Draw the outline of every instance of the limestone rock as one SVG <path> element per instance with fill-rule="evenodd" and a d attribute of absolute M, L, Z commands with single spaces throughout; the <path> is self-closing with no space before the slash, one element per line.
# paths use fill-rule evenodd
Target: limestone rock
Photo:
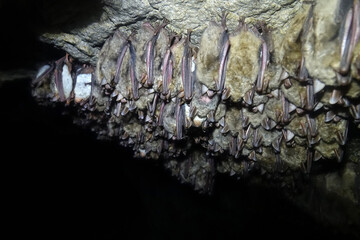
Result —
<path fill-rule="evenodd" d="M 142 0 L 127 1 L 123 0 L 103 0 L 100 4 L 85 6 L 80 6 L 85 9 L 84 14 L 80 16 L 75 14 L 69 15 L 69 19 L 61 20 L 64 22 L 77 22 L 77 19 L 83 18 L 90 22 L 86 24 L 72 24 L 64 29 L 60 28 L 58 31 L 44 32 L 41 37 L 41 40 L 62 49 L 80 61 L 95 64 L 97 60 L 101 47 L 104 43 L 114 32 L 117 28 L 122 26 L 126 30 L 136 30 L 140 28 L 142 22 L 157 19 L 161 21 L 166 19 L 169 23 L 166 28 L 179 34 L 185 34 L 188 29 L 193 29 L 192 42 L 197 46 L 200 42 L 200 37 L 211 20 L 219 20 L 219 16 L 224 12 L 229 12 L 228 19 L 228 28 L 234 30 L 238 24 L 239 18 L 245 18 L 247 22 L 253 22 L 261 20 L 266 21 L 269 26 L 276 31 L 283 32 L 290 19 L 295 15 L 301 6 L 301 1 L 293 0 L 281 0 L 276 2 L 269 0 L 259 2 L 250 0 L 242 1 L 222 1 L 218 0 L 210 1 L 202 1 L 198 0 L 186 1 L 176 0 L 158 1 L 152 0 L 148 1 Z M 45 6 L 49 11 L 56 12 L 57 5 L 62 3 L 52 3 Z M 56 16 L 66 18 L 66 14 L 57 13 Z M 97 18 L 89 16 L 84 18 L 85 13 L 89 15 L 95 15 Z M 54 22 L 59 20 L 53 19 Z"/>

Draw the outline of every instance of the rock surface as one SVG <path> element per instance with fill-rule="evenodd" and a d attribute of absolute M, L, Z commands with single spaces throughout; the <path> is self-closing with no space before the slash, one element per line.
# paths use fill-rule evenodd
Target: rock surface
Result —
<path fill-rule="evenodd" d="M 141 0 L 128 1 L 120 0 L 104 0 L 101 5 L 92 6 L 94 9 L 84 6 L 88 10 L 90 15 L 94 12 L 98 12 L 96 19 L 92 18 L 90 23 L 85 25 L 69 28 L 62 26 L 55 32 L 46 32 L 41 35 L 41 40 L 64 50 L 80 61 L 90 63 L 95 65 L 102 45 L 114 32 L 117 28 L 121 27 L 130 31 L 139 29 L 142 22 L 147 21 L 166 20 L 170 23 L 166 27 L 172 31 L 179 34 L 185 34 L 189 28 L 193 31 L 191 40 L 193 44 L 199 45 L 201 36 L 210 21 L 219 20 L 223 12 L 228 12 L 227 22 L 229 29 L 235 29 L 240 18 L 245 18 L 247 23 L 252 23 L 258 21 L 264 21 L 275 31 L 282 33 L 288 28 L 288 24 L 295 14 L 302 6 L 302 1 L 292 0 L 285 0 L 273 1 L 269 0 L 261 1 L 254 1 L 250 0 L 240 1 L 224 1 L 218 0 L 208 1 L 192 0 L 194 1 L 171 0 L 167 1 Z M 83 16 L 71 15 L 72 21 Z M 51 9 L 55 9 L 57 5 L 45 6 Z"/>

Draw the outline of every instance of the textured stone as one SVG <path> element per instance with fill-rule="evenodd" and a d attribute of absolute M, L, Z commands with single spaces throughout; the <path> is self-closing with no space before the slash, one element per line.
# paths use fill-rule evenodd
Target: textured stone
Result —
<path fill-rule="evenodd" d="M 97 5 L 93 9 L 89 9 L 89 15 L 94 12 L 98 15 L 97 19 L 90 17 L 90 23 L 71 28 L 71 24 L 67 29 L 55 32 L 46 32 L 42 34 L 41 40 L 64 50 L 77 59 L 83 62 L 88 62 L 95 65 L 102 45 L 114 32 L 117 28 L 122 26 L 125 31 L 139 29 L 142 21 L 158 19 L 159 20 L 168 20 L 167 28 L 179 34 L 185 34 L 189 28 L 193 30 L 191 40 L 195 45 L 199 45 L 201 36 L 210 21 L 214 20 L 218 20 L 223 11 L 229 12 L 227 24 L 230 29 L 235 29 L 238 24 L 239 18 L 245 18 L 248 23 L 261 20 L 266 21 L 269 26 L 276 31 L 283 32 L 288 22 L 295 14 L 301 6 L 301 2 L 294 0 L 282 0 L 274 2 L 269 0 L 259 2 L 250 0 L 242 1 L 221 1 L 217 0 L 209 1 L 201 1 L 197 0 L 189 1 L 174 0 L 162 1 L 154 1 L 136 0 L 132 1 L 104 0 L 101 5 Z M 57 4 L 49 4 L 47 8 L 55 11 Z M 77 15 L 69 15 L 73 18 L 78 19 Z"/>

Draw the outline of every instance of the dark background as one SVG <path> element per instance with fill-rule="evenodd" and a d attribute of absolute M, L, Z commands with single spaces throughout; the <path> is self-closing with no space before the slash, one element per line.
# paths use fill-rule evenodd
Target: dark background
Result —
<path fill-rule="evenodd" d="M 130 151 L 118 146 L 116 142 L 97 141 L 95 135 L 87 130 L 73 124 L 71 116 L 62 114 L 62 107 L 46 108 L 38 106 L 31 97 L 30 78 L 6 82 L 0 85 L 0 135 L 2 142 L 0 146 L 1 156 L 1 197 L 3 201 L 2 216 L 6 223 L 4 226 L 11 239 L 22 237 L 42 239 L 127 239 L 145 236 L 150 239 L 211 239 L 238 239 L 246 237 L 261 237 L 281 239 L 306 239 L 312 237 L 324 239 L 331 237 L 351 239 L 351 235 L 316 221 L 309 215 L 286 200 L 281 193 L 281 189 L 250 186 L 243 181 L 225 176 L 216 176 L 213 196 L 197 194 L 190 186 L 181 184 L 163 169 L 161 162 L 133 159 Z M 38 35 L 44 31 L 66 28 L 73 17 L 81 16 L 81 24 L 85 24 L 88 6 L 99 6 L 97 2 L 92 5 L 87 1 L 62 1 L 61 5 L 53 1 L 10 1 L 0 1 L 1 53 L 0 71 L 23 69 L 36 70 L 41 63 L 60 58 L 65 53 L 38 41 Z M 56 4 L 55 11 L 48 5 Z"/>

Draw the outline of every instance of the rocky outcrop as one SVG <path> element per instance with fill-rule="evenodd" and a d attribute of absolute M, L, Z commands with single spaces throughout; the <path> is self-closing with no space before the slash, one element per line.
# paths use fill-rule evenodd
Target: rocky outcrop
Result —
<path fill-rule="evenodd" d="M 96 64 L 101 47 L 104 43 L 114 32 L 119 27 L 130 33 L 139 29 L 143 21 L 149 21 L 164 20 L 168 21 L 167 29 L 179 34 L 185 34 L 189 28 L 193 31 L 191 40 L 195 45 L 199 45 L 201 36 L 210 21 L 218 21 L 223 11 L 228 13 L 227 24 L 230 29 L 235 29 L 240 18 L 245 18 L 247 23 L 252 23 L 260 21 L 264 21 L 273 29 L 283 34 L 288 24 L 295 14 L 302 6 L 301 1 L 290 0 L 272 1 L 268 0 L 260 2 L 248 0 L 244 1 L 188 1 L 172 0 L 168 1 L 140 0 L 129 1 L 109 0 L 103 0 L 101 5 L 84 4 L 80 7 L 85 9 L 83 14 L 68 14 L 69 19 L 62 20 L 61 23 L 66 25 L 59 25 L 55 30 L 41 34 L 41 40 L 64 50 L 80 61 Z M 52 3 L 45 6 L 45 11 L 52 13 L 65 7 Z M 64 10 L 64 14 L 58 12 L 57 16 L 65 18 L 68 11 Z M 89 23 L 84 25 L 82 18 L 86 18 Z M 53 16 L 51 20 L 56 22 Z M 88 16 L 93 14 L 97 17 Z"/>

